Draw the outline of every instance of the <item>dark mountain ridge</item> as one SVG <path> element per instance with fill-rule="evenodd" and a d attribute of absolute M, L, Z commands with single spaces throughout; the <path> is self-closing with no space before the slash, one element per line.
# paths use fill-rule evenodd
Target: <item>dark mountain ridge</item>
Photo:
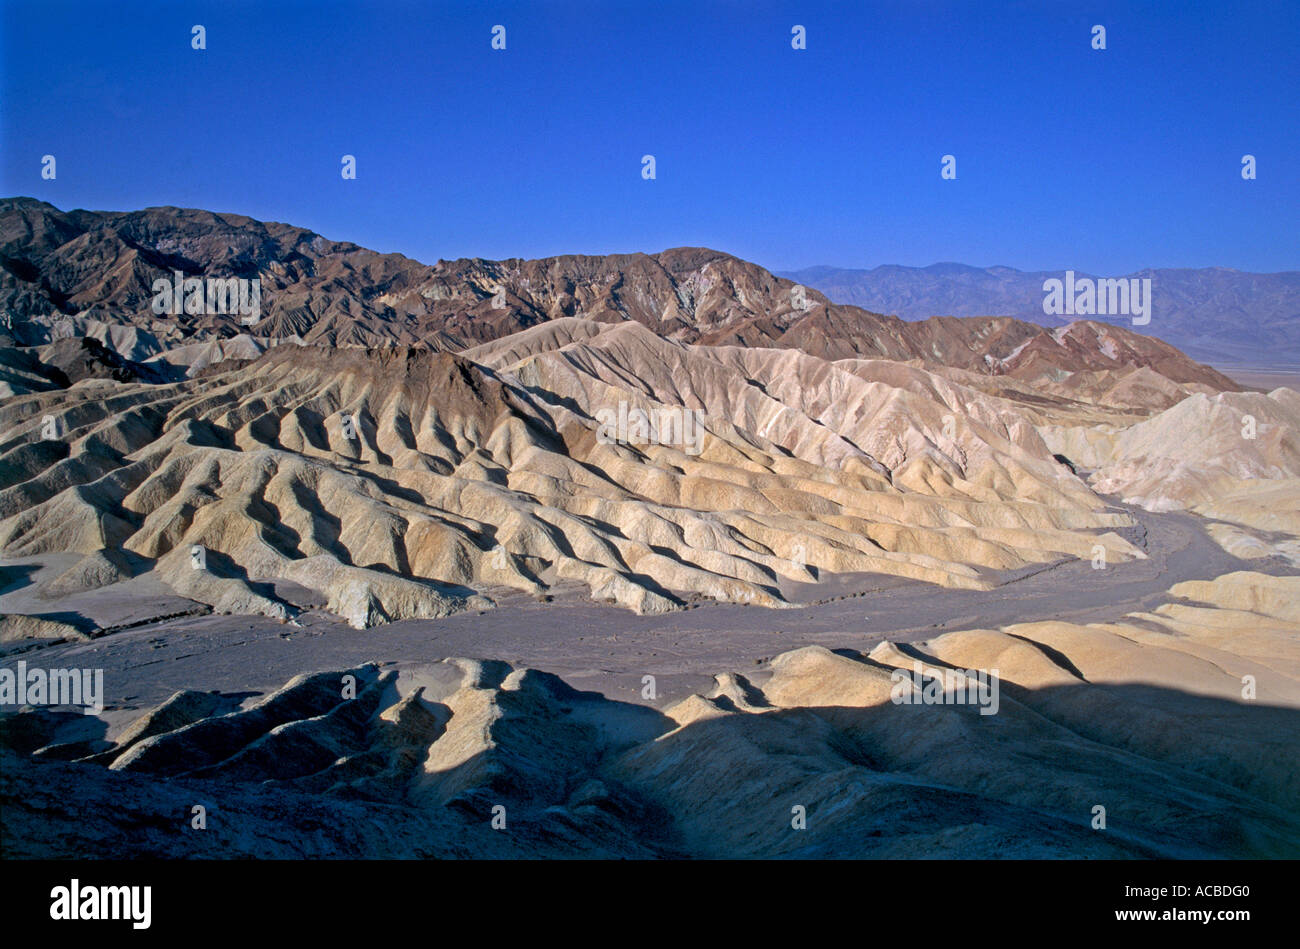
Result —
<path fill-rule="evenodd" d="M 160 207 L 131 212 L 64 211 L 27 197 L 0 200 L 0 308 L 10 340 L 24 346 L 44 345 L 61 337 L 93 335 L 128 359 L 141 360 L 178 346 L 247 334 L 269 340 L 291 339 L 328 346 L 415 345 L 456 352 L 557 318 L 575 316 L 610 324 L 633 319 L 665 338 L 685 344 L 794 348 L 825 358 L 881 358 L 1019 378 L 1058 377 L 1080 371 L 1151 367 L 1174 381 L 1203 383 L 1219 389 L 1236 389 L 1226 377 L 1195 363 L 1164 342 L 1120 327 L 1052 333 L 1032 323 L 1007 317 L 943 318 L 913 322 L 832 301 L 817 290 L 721 252 L 703 248 L 675 248 L 654 254 L 566 255 L 536 260 L 459 259 L 427 265 L 398 254 L 382 254 L 290 225 L 201 210 Z M 191 280 L 258 280 L 260 288 L 255 315 L 205 309 L 157 312 L 158 286 Z"/>

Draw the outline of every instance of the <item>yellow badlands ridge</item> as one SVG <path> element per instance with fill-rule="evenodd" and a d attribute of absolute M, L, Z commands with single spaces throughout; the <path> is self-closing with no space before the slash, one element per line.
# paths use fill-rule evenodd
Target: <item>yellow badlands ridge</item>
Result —
<path fill-rule="evenodd" d="M 277 347 L 251 363 L 222 362 L 182 384 L 154 385 L 85 381 L 67 390 L 16 396 L 0 404 L 0 547 L 6 557 L 121 549 L 154 561 L 159 575 L 179 594 L 225 612 L 292 613 L 267 581 L 289 582 L 316 591 L 356 627 L 487 606 L 493 589 L 514 588 L 539 594 L 560 580 L 580 581 L 592 594 L 641 612 L 661 612 L 698 597 L 780 607 L 788 604 L 781 584 L 840 572 L 875 572 L 968 589 L 989 589 L 1006 570 L 1105 553 L 1110 564 L 1144 556 L 1114 530 L 1130 525 L 1054 457 L 1035 422 L 1119 417 L 1127 410 L 1093 409 L 1071 400 L 989 395 L 915 366 L 868 360 L 829 361 L 791 351 L 679 345 L 635 324 L 597 325 L 574 319 L 555 321 L 455 356 L 421 350 Z M 622 402 L 647 413 L 687 409 L 703 421 L 695 452 L 671 444 L 604 444 L 596 416 Z M 206 552 L 206 568 L 194 570 L 194 547 Z"/>

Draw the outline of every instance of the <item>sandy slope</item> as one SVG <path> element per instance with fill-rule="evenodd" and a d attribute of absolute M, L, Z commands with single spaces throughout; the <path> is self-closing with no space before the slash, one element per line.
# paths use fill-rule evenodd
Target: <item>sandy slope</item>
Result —
<path fill-rule="evenodd" d="M 863 360 L 831 362 L 791 351 L 686 346 L 659 338 L 635 322 L 605 327 L 573 321 L 544 325 L 461 357 L 419 350 L 332 350 L 277 346 L 258 360 L 169 385 L 91 383 L 9 399 L 0 408 L 0 446 L 6 474 L 0 493 L 0 548 L 10 557 L 124 548 L 183 597 L 225 612 L 291 616 L 295 609 L 271 584 L 284 581 L 320 592 L 332 610 L 359 627 L 487 605 L 474 592 L 501 585 L 536 593 L 567 579 L 639 612 L 661 612 L 698 597 L 781 606 L 783 583 L 854 571 L 885 573 L 954 588 L 988 589 L 997 572 L 1104 552 L 1112 563 L 1143 556 L 1114 530 L 1128 526 L 1058 460 L 1011 399 L 990 397 L 918 368 Z M 658 444 L 633 432 L 625 444 L 604 444 L 600 420 L 624 411 L 697 413 L 696 437 Z M 48 420 L 63 437 L 39 438 Z M 206 562 L 195 570 L 193 547 L 202 546 Z"/>

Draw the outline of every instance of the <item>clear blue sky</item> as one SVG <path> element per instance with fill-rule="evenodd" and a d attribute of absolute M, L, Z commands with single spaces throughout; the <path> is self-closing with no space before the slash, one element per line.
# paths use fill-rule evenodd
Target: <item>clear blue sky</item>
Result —
<path fill-rule="evenodd" d="M 1224 266 L 1261 271 L 1300 269 L 1300 2 L 1174 2 L 710 2 L 288 2 L 265 5 L 229 0 L 90 3 L 5 0 L 0 18 L 0 195 L 36 195 L 62 208 L 131 209 L 170 203 L 304 225 L 327 236 L 421 259 L 653 251 L 679 245 L 710 245 L 775 269 L 946 261 L 1119 274 L 1144 266 Z M 1108 50 L 1090 49 L 1090 27 L 1105 24 Z M 942 155 L 957 156 L 957 181 L 939 177 Z M 1241 180 L 1241 155 L 1258 159 L 1258 180 Z M 207 27 L 207 50 L 191 50 L 191 25 Z M 489 49 L 494 24 L 508 28 L 505 52 Z M 807 27 L 807 51 L 791 50 L 792 25 Z M 344 153 L 358 157 L 356 181 L 339 176 Z M 641 179 L 641 156 L 656 156 L 658 180 Z M 57 181 L 39 177 L 44 154 L 57 158 Z"/>

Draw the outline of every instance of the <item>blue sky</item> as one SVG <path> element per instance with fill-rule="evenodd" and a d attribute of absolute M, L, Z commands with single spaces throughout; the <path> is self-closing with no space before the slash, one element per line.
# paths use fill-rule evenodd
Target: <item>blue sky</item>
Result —
<path fill-rule="evenodd" d="M 777 270 L 824 264 L 851 267 L 944 261 L 1120 274 L 1145 266 L 1222 266 L 1261 271 L 1300 269 L 1300 3 L 913 2 L 828 4 L 807 2 L 285 2 L 268 7 L 234 0 L 96 3 L 6 0 L 0 21 L 0 195 L 33 195 L 63 208 L 130 209 L 158 205 L 198 207 L 299 224 L 336 239 L 421 259 L 654 251 L 681 245 L 710 245 Z M 1091 25 L 1107 26 L 1107 50 L 1090 48 Z M 1258 179 L 1242 181 L 1241 157 L 1256 155 Z M 193 24 L 206 26 L 207 50 L 190 49 Z M 343 154 L 357 156 L 357 179 L 340 178 Z M 494 24 L 506 26 L 507 50 L 489 48 Z M 41 180 L 44 154 L 57 156 L 57 180 Z M 790 48 L 794 24 L 807 27 L 807 50 Z M 956 156 L 957 180 L 939 177 L 944 154 Z M 656 156 L 656 181 L 640 177 L 645 153 Z"/>

